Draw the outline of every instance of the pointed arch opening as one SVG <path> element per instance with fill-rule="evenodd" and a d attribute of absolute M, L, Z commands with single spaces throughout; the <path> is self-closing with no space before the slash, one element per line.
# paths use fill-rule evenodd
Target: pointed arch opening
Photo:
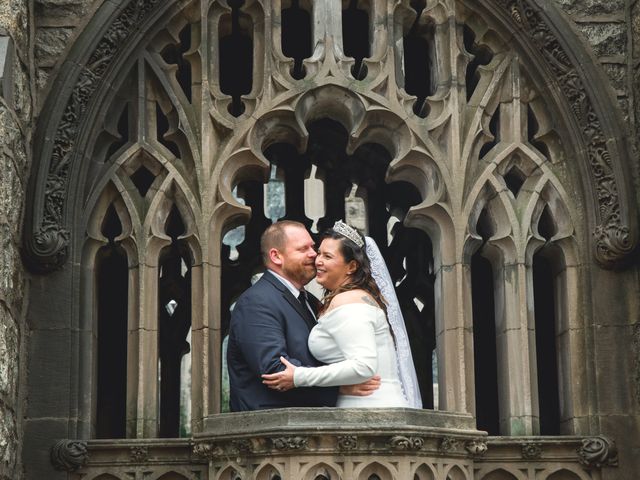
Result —
<path fill-rule="evenodd" d="M 186 228 L 176 204 L 171 207 L 165 223 L 165 233 L 171 240 L 170 244 L 161 250 L 159 257 L 158 280 L 158 344 L 159 396 L 159 436 L 165 438 L 187 437 L 191 431 L 191 384 L 190 380 L 191 352 L 190 339 L 192 316 L 191 274 L 193 262 L 188 246 L 185 241 L 180 239 L 186 232 Z"/>
<path fill-rule="evenodd" d="M 102 223 L 101 232 L 108 241 L 107 245 L 100 248 L 96 254 L 95 263 L 96 290 L 97 296 L 97 384 L 95 420 L 95 438 L 124 438 L 126 434 L 127 343 L 128 339 L 128 291 L 129 287 L 128 256 L 118 239 L 124 230 L 115 208 L 112 203 L 108 208 Z"/>
<path fill-rule="evenodd" d="M 476 251 L 471 260 L 471 277 L 474 357 L 475 391 L 475 404 L 477 428 L 488 432 L 489 435 L 500 435 L 500 417 L 499 410 L 500 400 L 498 384 L 498 352 L 497 343 L 494 268 L 499 266 L 493 265 L 491 260 L 493 252 L 487 242 L 495 233 L 496 229 L 486 208 L 481 211 L 477 222 L 476 231 L 482 239 L 483 245 Z"/>

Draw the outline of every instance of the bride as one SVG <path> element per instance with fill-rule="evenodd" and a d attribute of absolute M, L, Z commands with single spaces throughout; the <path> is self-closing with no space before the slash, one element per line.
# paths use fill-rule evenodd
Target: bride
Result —
<path fill-rule="evenodd" d="M 338 220 L 323 236 L 316 260 L 317 282 L 324 287 L 326 293 L 317 323 L 309 335 L 308 345 L 312 355 L 328 365 L 316 367 L 297 367 L 280 357 L 286 369 L 278 373 L 262 375 L 263 383 L 273 389 L 284 391 L 296 387 L 349 385 L 363 383 L 378 373 L 381 378 L 380 388 L 368 396 L 338 395 L 337 407 L 404 407 L 423 408 L 405 327 L 389 274 L 375 242 L 369 237 L 365 239 L 352 227 Z"/>

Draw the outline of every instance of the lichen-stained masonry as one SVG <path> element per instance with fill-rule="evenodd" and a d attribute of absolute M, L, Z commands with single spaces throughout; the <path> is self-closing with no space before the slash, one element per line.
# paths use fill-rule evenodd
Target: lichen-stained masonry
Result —
<path fill-rule="evenodd" d="M 457 2 L 287 2 L 248 0 L 244 2 L 125 2 L 100 5 L 56 68 L 34 140 L 33 188 L 24 233 L 26 257 L 35 274 L 31 293 L 29 362 L 32 373 L 50 364 L 52 384 L 30 375 L 27 388 L 57 399 L 52 407 L 35 395 L 27 410 L 27 476 L 51 475 L 42 453 L 58 439 L 177 437 L 205 432 L 205 419 L 224 410 L 222 354 L 230 307 L 260 268 L 257 240 L 264 226 L 280 215 L 306 222 L 315 232 L 343 216 L 359 222 L 382 245 L 405 310 L 426 408 L 471 414 L 478 428 L 496 436 L 537 438 L 541 434 L 591 438 L 600 434 L 637 438 L 625 367 L 632 364 L 630 313 L 637 302 L 623 286 L 633 284 L 637 215 L 624 121 L 600 70 L 556 7 L 535 1 Z M 531 475 L 503 468 L 499 474 L 482 468 L 477 475 Z M 597 468 L 603 478 L 616 478 L 608 460 Z M 548 471 L 548 478 L 573 478 L 570 473 Z M 363 470 L 363 474 L 384 477 L 383 469 Z"/>

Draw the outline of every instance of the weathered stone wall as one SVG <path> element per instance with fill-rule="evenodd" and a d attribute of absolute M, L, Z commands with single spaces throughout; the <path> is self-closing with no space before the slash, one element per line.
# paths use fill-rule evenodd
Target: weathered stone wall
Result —
<path fill-rule="evenodd" d="M 34 0 L 35 27 L 34 54 L 36 69 L 36 81 L 38 96 L 38 104 L 42 105 L 48 80 L 59 60 L 90 18 L 92 13 L 103 0 Z"/>
<path fill-rule="evenodd" d="M 30 160 L 29 150 L 32 114 L 30 62 L 29 17 L 28 2 L 24 0 L 0 0 L 0 480 L 16 480 L 22 477 L 20 457 L 22 404 L 24 393 L 20 386 L 24 363 L 22 357 L 26 329 L 24 322 L 25 277 L 19 253 L 20 237 L 24 203 Z"/>
<path fill-rule="evenodd" d="M 632 136 L 637 141 L 635 158 L 636 164 L 636 194 L 640 206 L 640 156 L 638 152 L 640 152 L 640 0 L 628 0 L 629 4 L 628 12 L 629 24 L 629 34 L 632 40 L 629 42 L 630 50 L 628 57 L 629 65 L 628 77 L 630 89 L 633 121 L 634 130 Z"/>
<path fill-rule="evenodd" d="M 640 133 L 640 56 L 640 0 L 555 0 L 558 5 L 575 23 L 577 31 L 591 47 L 594 54 L 599 60 L 613 90 L 616 95 L 631 136 L 637 147 L 637 139 Z M 635 155 L 634 169 L 637 179 L 640 166 Z"/>

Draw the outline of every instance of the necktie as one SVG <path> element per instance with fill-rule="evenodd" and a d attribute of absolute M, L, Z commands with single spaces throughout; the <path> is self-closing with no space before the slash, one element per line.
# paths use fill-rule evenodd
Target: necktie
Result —
<path fill-rule="evenodd" d="M 306 305 L 306 290 L 303 289 L 299 291 L 298 299 L 305 307 Z"/>
<path fill-rule="evenodd" d="M 316 322 L 315 317 L 312 313 L 308 305 L 307 298 L 307 294 L 306 290 L 302 289 L 297 297 L 301 304 L 305 312 L 306 316 L 310 319 L 315 323 Z"/>

